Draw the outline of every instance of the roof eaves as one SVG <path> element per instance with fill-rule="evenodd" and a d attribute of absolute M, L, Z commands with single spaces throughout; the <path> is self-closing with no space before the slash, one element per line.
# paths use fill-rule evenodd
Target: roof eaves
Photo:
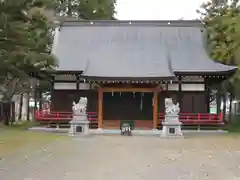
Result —
<path fill-rule="evenodd" d="M 105 77 L 89 76 L 81 76 L 81 77 L 86 79 L 89 80 L 106 80 L 106 81 L 110 80 L 125 81 L 154 81 L 169 80 L 173 80 L 175 78 L 174 74 L 173 76 L 161 77 Z"/>
<path fill-rule="evenodd" d="M 237 70 L 239 68 L 235 67 L 234 68 L 227 70 L 223 71 L 225 70 L 219 71 L 193 71 L 195 72 L 191 71 L 174 71 L 174 74 L 177 75 L 199 75 L 212 76 L 216 76 L 223 75 L 225 76 L 234 74 Z"/>
<path fill-rule="evenodd" d="M 72 74 L 81 75 L 83 72 L 83 70 L 76 71 L 74 70 L 56 70 L 55 74 Z"/>

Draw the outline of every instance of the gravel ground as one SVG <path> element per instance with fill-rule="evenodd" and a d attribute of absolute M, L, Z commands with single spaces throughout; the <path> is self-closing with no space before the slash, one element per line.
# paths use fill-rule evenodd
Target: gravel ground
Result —
<path fill-rule="evenodd" d="M 183 139 L 162 139 L 158 137 L 136 136 L 130 137 L 94 135 L 96 136 L 86 137 L 68 138 L 54 142 L 38 149 L 23 149 L 16 155 L 0 160 L 0 179 L 3 180 L 211 180 L 235 180 L 240 179 L 240 137 L 227 135 L 210 136 L 196 136 Z"/>

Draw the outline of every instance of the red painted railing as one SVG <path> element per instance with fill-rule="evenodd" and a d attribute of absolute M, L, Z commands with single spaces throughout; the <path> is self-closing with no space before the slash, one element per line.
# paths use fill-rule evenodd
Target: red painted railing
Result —
<path fill-rule="evenodd" d="M 210 125 L 219 124 L 223 124 L 223 117 L 222 113 L 218 114 L 202 113 L 180 113 L 179 116 L 180 121 L 184 124 L 187 125 Z M 159 113 L 158 115 L 158 119 L 160 123 L 164 120 L 164 113 Z"/>
<path fill-rule="evenodd" d="M 222 113 L 218 114 L 200 113 L 180 113 L 179 116 L 180 121 L 184 124 L 187 125 L 210 125 L 223 124 L 223 117 Z M 72 118 L 72 112 L 62 112 L 46 111 L 42 110 L 44 111 L 36 111 L 35 117 L 36 121 L 61 121 L 70 121 Z M 97 121 L 97 112 L 87 112 L 88 116 L 88 119 L 91 121 Z M 160 123 L 161 124 L 164 119 L 164 113 L 158 113 L 158 123 Z"/>
<path fill-rule="evenodd" d="M 42 110 L 44 111 L 36 111 L 35 117 L 36 121 L 68 121 L 72 120 L 72 112 L 60 112 L 50 111 L 46 111 Z M 87 112 L 89 121 L 97 121 L 97 112 Z"/>

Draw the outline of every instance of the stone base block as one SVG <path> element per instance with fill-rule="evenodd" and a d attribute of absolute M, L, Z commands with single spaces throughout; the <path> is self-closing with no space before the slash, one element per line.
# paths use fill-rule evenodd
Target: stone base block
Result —
<path fill-rule="evenodd" d="M 70 124 L 70 128 L 68 134 L 69 132 L 69 136 L 84 135 L 90 134 L 89 133 L 89 121 L 71 121 Z"/>
<path fill-rule="evenodd" d="M 163 127 L 161 135 L 161 137 L 174 137 L 178 138 L 181 137 L 182 139 L 183 135 L 181 128 L 181 124 L 171 124 L 163 123 Z"/>

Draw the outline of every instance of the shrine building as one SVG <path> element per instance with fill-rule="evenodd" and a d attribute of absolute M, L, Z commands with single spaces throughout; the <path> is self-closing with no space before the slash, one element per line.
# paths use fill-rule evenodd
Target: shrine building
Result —
<path fill-rule="evenodd" d="M 214 83 L 219 83 L 233 75 L 237 68 L 216 62 L 209 57 L 205 49 L 205 38 L 203 26 L 199 21 L 192 20 L 188 21 L 183 20 L 169 21 L 121 21 L 101 20 L 99 21 L 64 21 L 56 30 L 53 47 L 53 53 L 59 61 L 59 66 L 56 73 L 53 76 L 53 84 L 51 100 L 51 113 L 56 115 L 56 120 L 67 121 L 71 120 L 69 115 L 72 111 L 72 101 L 78 101 L 80 97 L 88 97 L 88 103 L 87 109 L 90 119 L 97 128 L 105 128 L 109 129 L 119 128 L 121 121 L 130 120 L 134 122 L 134 128 L 139 129 L 155 129 L 159 127 L 164 116 L 164 98 L 171 97 L 180 104 L 180 118 L 183 123 L 208 124 L 221 121 L 222 117 L 218 114 L 209 114 L 209 108 L 210 95 L 209 86 Z M 43 121 L 44 117 L 39 113 L 37 118 Z M 52 115 L 52 117 L 47 120 L 55 121 Z"/>

